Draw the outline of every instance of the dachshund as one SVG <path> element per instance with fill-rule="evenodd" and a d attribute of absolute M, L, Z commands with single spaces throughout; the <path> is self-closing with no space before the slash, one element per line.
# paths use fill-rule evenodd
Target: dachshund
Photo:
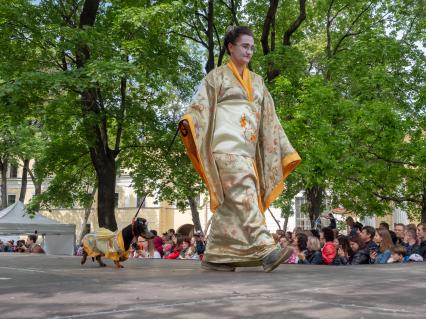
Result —
<path fill-rule="evenodd" d="M 85 235 L 82 241 L 83 245 L 83 254 L 81 262 L 81 266 L 85 263 L 88 256 L 92 257 L 92 261 L 95 258 L 98 263 L 98 265 L 105 268 L 106 264 L 102 262 L 101 257 L 105 257 L 113 260 L 117 268 L 123 268 L 123 266 L 119 263 L 128 259 L 128 253 L 131 243 L 135 237 L 141 236 L 147 239 L 151 239 L 155 236 L 149 231 L 146 219 L 142 218 L 138 218 L 132 221 L 132 223 L 124 228 L 120 231 L 114 233 L 104 228 L 100 228 L 97 232 L 91 233 Z"/>

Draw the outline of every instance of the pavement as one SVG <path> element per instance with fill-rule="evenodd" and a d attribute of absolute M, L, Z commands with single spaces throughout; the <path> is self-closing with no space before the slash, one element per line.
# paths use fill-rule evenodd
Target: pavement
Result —
<path fill-rule="evenodd" d="M 405 264 L 345 266 L 283 265 L 270 273 L 264 273 L 260 267 L 250 268 L 238 268 L 234 274 L 202 271 L 198 261 L 184 260 L 152 260 L 136 259 L 124 262 L 125 269 L 116 269 L 110 260 L 105 260 L 108 266 L 102 269 L 90 260 L 82 267 L 79 257 L 14 254 L 0 254 L 0 318 L 54 318 L 58 319 L 91 318 L 99 319 L 124 318 L 161 318 L 178 319 L 194 318 L 198 319 L 211 318 L 396 318 L 424 318 L 426 311 L 426 262 Z"/>

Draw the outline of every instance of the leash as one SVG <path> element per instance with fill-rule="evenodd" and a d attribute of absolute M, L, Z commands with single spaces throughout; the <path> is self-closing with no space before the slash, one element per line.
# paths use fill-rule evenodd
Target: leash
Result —
<path fill-rule="evenodd" d="M 166 157 L 168 156 L 173 145 L 178 134 L 180 129 L 181 129 L 181 124 L 180 122 L 177 128 L 173 138 L 167 150 L 165 155 Z M 145 202 L 147 195 L 147 193 L 143 198 L 134 217 L 133 216 L 132 224 L 138 215 L 142 207 Z M 133 225 L 132 227 L 132 233 L 133 231 Z"/>

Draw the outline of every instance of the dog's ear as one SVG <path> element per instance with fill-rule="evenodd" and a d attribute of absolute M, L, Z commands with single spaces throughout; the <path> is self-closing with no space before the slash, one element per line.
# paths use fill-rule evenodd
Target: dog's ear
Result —
<path fill-rule="evenodd" d="M 137 221 L 142 224 L 146 224 L 146 219 L 144 218 L 137 218 Z"/>

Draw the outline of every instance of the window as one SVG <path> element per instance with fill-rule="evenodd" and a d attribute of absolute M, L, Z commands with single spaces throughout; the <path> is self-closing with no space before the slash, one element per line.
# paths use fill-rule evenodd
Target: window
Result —
<path fill-rule="evenodd" d="M 306 198 L 304 197 L 296 197 L 295 200 L 295 207 L 296 223 L 296 227 L 300 227 L 304 229 L 310 229 L 311 227 L 310 221 L 308 216 L 303 212 L 305 204 L 306 204 Z"/>
<path fill-rule="evenodd" d="M 12 178 L 17 178 L 17 174 L 18 168 L 16 165 L 11 164 L 10 166 L 9 177 Z"/>
<path fill-rule="evenodd" d="M 144 200 L 144 203 L 142 204 L 142 208 L 145 208 L 146 206 L 146 200 L 145 195 L 137 194 L 136 203 L 136 207 L 139 207 L 142 201 Z"/>
<path fill-rule="evenodd" d="M 118 208 L 119 200 L 119 193 L 114 193 L 114 207 L 117 208 Z"/>
<path fill-rule="evenodd" d="M 15 203 L 16 201 L 16 195 L 8 195 L 8 205 L 11 205 Z"/>

